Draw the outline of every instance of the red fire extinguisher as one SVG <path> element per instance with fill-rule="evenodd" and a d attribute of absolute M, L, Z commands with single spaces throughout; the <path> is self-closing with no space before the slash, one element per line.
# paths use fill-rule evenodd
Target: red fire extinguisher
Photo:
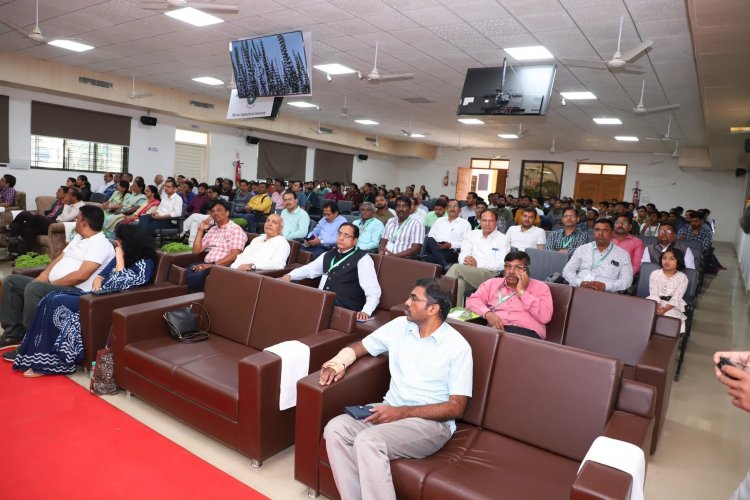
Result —
<path fill-rule="evenodd" d="M 238 158 L 233 164 L 235 168 L 235 184 L 237 184 L 238 185 L 242 177 L 241 176 L 241 166 L 242 164 Z"/>
<path fill-rule="evenodd" d="M 640 199 L 641 191 L 642 191 L 639 186 L 639 181 L 636 181 L 635 186 L 633 190 L 633 194 L 632 203 L 637 207 L 640 203 Z"/>

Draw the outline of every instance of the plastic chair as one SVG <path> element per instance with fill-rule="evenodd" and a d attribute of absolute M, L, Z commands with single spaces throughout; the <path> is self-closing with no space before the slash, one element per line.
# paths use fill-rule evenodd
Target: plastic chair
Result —
<path fill-rule="evenodd" d="M 636 292 L 636 296 L 644 298 L 649 295 L 649 284 L 650 274 L 656 270 L 660 269 L 660 264 L 652 263 L 642 263 L 639 275 L 639 279 L 637 288 Z"/>
<path fill-rule="evenodd" d="M 530 247 L 524 251 L 529 255 L 531 261 L 529 275 L 531 278 L 543 281 L 552 274 L 557 272 L 561 273 L 568 260 L 568 254 L 558 252 L 550 250 L 541 250 Z"/>
<path fill-rule="evenodd" d="M 343 201 L 338 201 L 338 205 L 340 215 L 350 214 L 352 209 L 353 202 L 352 201 L 342 200 Z"/>

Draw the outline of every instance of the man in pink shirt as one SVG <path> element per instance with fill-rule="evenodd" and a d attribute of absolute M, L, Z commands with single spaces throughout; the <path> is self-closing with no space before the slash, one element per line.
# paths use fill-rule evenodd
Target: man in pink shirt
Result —
<path fill-rule="evenodd" d="M 523 251 L 513 251 L 506 254 L 504 261 L 504 278 L 495 278 L 485 281 L 466 301 L 466 308 L 486 319 L 488 326 L 504 331 L 539 339 L 546 339 L 546 325 L 551 319 L 553 311 L 553 303 L 549 287 L 543 282 L 530 278 L 528 272 L 531 258 Z"/>
<path fill-rule="evenodd" d="M 614 231 L 612 241 L 617 245 L 629 253 L 633 270 L 633 275 L 637 274 L 640 270 L 642 257 L 644 250 L 644 245 L 642 240 L 630 234 L 632 227 L 631 215 L 627 214 L 619 214 L 614 221 Z"/>

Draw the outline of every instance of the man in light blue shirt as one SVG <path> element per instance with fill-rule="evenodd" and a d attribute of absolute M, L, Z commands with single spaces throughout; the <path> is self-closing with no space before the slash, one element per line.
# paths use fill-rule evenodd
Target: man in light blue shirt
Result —
<path fill-rule="evenodd" d="M 323 365 L 320 376 L 320 385 L 329 385 L 344 377 L 346 368 L 361 356 L 389 353 L 390 386 L 383 403 L 373 405 L 367 418 L 357 420 L 346 414 L 334 418 L 326 426 L 324 432 L 329 460 L 337 488 L 342 498 L 396 498 L 389 463 L 395 458 L 423 458 L 436 452 L 448 441 L 455 430 L 455 420 L 462 416 L 472 392 L 473 362 L 470 346 L 456 330 L 445 322 L 451 306 L 451 297 L 434 277 L 417 281 L 406 302 L 406 316 L 395 319 L 378 329 L 361 341 L 341 350 L 338 355 Z"/>
<path fill-rule="evenodd" d="M 384 224 L 374 217 L 375 211 L 375 207 L 373 203 L 369 202 L 365 202 L 360 205 L 360 212 L 361 218 L 353 223 L 359 228 L 360 233 L 358 243 L 358 247 L 363 250 L 368 252 L 377 251 L 383 234 L 385 229 Z"/>
<path fill-rule="evenodd" d="M 288 191 L 283 194 L 283 200 L 285 208 L 280 215 L 284 222 L 284 226 L 282 236 L 288 240 L 303 240 L 308 232 L 310 222 L 310 218 L 307 212 L 299 207 L 296 195 Z"/>
<path fill-rule="evenodd" d="M 307 236 L 303 244 L 304 250 L 312 253 L 315 259 L 329 249 L 335 246 L 338 236 L 338 231 L 340 226 L 348 220 L 339 214 L 338 204 L 334 201 L 324 203 L 322 212 L 323 216 L 313 230 Z"/>

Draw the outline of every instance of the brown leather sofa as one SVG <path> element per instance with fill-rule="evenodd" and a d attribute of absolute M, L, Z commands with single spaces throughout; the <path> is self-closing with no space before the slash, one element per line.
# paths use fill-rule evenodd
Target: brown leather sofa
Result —
<path fill-rule="evenodd" d="M 549 499 L 558 498 L 626 498 L 633 480 L 626 473 L 590 462 L 578 476 L 578 467 L 595 438 L 602 435 L 630 442 L 647 452 L 650 446 L 655 403 L 653 387 L 621 378 L 622 363 L 615 359 L 546 342 L 541 342 L 467 323 L 451 322 L 471 345 L 474 362 L 473 396 L 453 436 L 439 452 L 424 459 L 400 459 L 390 462 L 397 497 L 402 499 L 437 498 Z M 382 400 L 389 383 L 388 359 L 384 356 L 362 358 L 349 368 L 341 381 L 322 388 L 317 382 L 317 373 L 298 381 L 298 416 L 296 424 L 295 478 L 307 486 L 309 495 L 320 493 L 332 498 L 339 498 L 330 467 L 322 432 L 328 421 L 342 412 L 344 406 Z"/>
<path fill-rule="evenodd" d="M 113 313 L 113 341 L 116 383 L 153 405 L 247 456 L 258 466 L 262 461 L 294 443 L 295 408 L 279 411 L 279 389 L 281 370 L 281 358 L 262 349 L 287 340 L 298 340 L 310 346 L 310 367 L 315 370 L 353 340 L 353 335 L 331 328 L 334 294 L 251 273 L 218 267 L 207 277 L 205 293 L 192 294 L 119 309 Z M 210 337 L 206 342 L 180 343 L 170 337 L 162 316 L 164 312 L 188 305 L 193 301 L 201 302 L 210 316 Z"/>

